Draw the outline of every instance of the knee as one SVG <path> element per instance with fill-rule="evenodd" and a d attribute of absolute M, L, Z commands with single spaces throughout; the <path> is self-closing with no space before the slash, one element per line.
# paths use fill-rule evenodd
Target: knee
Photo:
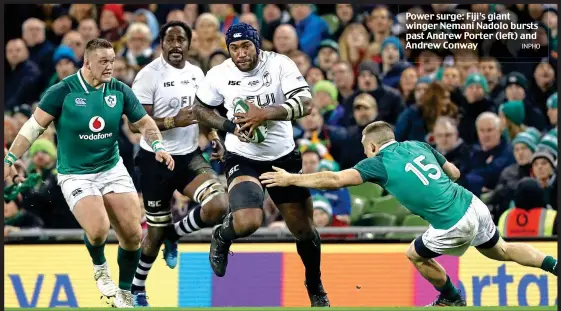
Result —
<path fill-rule="evenodd" d="M 421 257 L 416 252 L 414 243 L 415 242 L 411 243 L 405 254 L 409 261 L 415 264 L 416 263 L 421 261 Z"/>
<path fill-rule="evenodd" d="M 210 201 L 207 204 L 203 205 L 201 210 L 202 214 L 201 216 L 203 220 L 208 223 L 216 223 L 220 222 L 223 217 L 227 212 L 228 205 L 227 202 L 227 197 L 225 193 L 216 196 Z"/>
<path fill-rule="evenodd" d="M 142 229 L 140 225 L 132 227 L 130 229 L 123 233 L 121 244 L 127 249 L 135 248 L 136 247 L 140 246 L 140 245 L 142 238 Z"/>
<path fill-rule="evenodd" d="M 87 231 L 86 230 L 86 235 L 89 241 L 92 245 L 100 245 L 104 243 L 107 240 L 109 231 L 109 225 L 107 224 L 106 226 L 102 225 L 91 229 Z"/>
<path fill-rule="evenodd" d="M 250 234 L 254 232 L 261 226 L 263 219 L 263 212 L 261 209 L 251 208 L 247 208 L 242 210 L 239 210 L 233 213 L 233 219 L 236 229 L 240 229 L 241 233 L 246 234 Z"/>
<path fill-rule="evenodd" d="M 233 212 L 244 209 L 257 209 L 261 210 L 263 207 L 264 198 L 264 194 L 263 190 L 260 185 L 254 182 L 248 181 L 243 181 L 236 185 L 231 188 L 229 195 L 230 207 Z"/>

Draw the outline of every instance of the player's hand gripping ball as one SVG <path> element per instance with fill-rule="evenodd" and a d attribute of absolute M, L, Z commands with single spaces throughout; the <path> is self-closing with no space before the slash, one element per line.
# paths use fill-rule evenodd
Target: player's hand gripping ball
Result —
<path fill-rule="evenodd" d="M 251 133 L 249 129 L 242 128 L 248 124 L 242 123 L 237 123 L 236 120 L 239 122 L 246 119 L 243 117 L 236 117 L 234 122 L 236 122 L 237 126 L 241 126 L 242 130 L 246 135 L 250 142 L 255 143 L 260 143 L 266 140 L 268 130 L 267 125 L 267 121 L 257 120 L 252 122 L 260 125 L 254 127 L 254 129 Z M 249 104 L 244 101 L 240 99 L 235 102 L 234 107 L 234 114 L 243 114 L 247 116 L 247 114 L 250 110 Z M 257 109 L 261 109 L 260 108 L 254 105 Z"/>

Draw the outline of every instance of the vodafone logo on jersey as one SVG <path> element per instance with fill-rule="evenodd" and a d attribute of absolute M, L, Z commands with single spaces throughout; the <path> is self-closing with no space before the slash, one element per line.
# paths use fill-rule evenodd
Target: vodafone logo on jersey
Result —
<path fill-rule="evenodd" d="M 88 135 L 82 134 L 79 135 L 79 138 L 83 140 L 97 140 L 112 137 L 112 133 L 98 133 L 101 132 L 105 127 L 105 121 L 102 117 L 98 116 L 95 116 L 90 119 L 89 124 L 89 129 L 93 132 L 99 134 L 93 134 L 93 133 Z"/>

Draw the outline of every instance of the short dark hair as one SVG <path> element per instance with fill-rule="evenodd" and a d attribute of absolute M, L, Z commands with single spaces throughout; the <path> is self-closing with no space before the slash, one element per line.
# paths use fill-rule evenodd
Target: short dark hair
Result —
<path fill-rule="evenodd" d="M 83 55 L 86 55 L 98 49 L 113 49 L 113 47 L 112 43 L 107 40 L 101 38 L 97 38 L 91 40 L 87 42 L 85 49 L 85 54 Z"/>
<path fill-rule="evenodd" d="M 382 121 L 376 121 L 371 123 L 365 127 L 362 134 L 365 136 L 369 136 L 369 138 L 372 138 L 375 144 L 381 145 L 387 142 L 395 139 L 393 128 L 389 123 Z"/>
<path fill-rule="evenodd" d="M 190 48 L 192 37 L 192 31 L 190 27 L 185 23 L 181 21 L 170 21 L 165 24 L 160 28 L 159 35 L 159 39 L 161 44 L 162 44 L 167 31 L 169 28 L 178 26 L 182 28 L 183 28 L 186 33 L 188 41 L 188 47 Z"/>

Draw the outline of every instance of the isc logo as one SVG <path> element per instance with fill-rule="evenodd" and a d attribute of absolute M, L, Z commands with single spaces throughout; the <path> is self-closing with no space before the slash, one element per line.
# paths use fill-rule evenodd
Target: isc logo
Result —
<path fill-rule="evenodd" d="M 228 85 L 232 85 L 239 86 L 241 82 L 242 81 L 229 81 Z"/>
<path fill-rule="evenodd" d="M 174 81 L 169 81 L 171 82 L 164 82 L 164 87 L 170 87 L 174 86 Z"/>

